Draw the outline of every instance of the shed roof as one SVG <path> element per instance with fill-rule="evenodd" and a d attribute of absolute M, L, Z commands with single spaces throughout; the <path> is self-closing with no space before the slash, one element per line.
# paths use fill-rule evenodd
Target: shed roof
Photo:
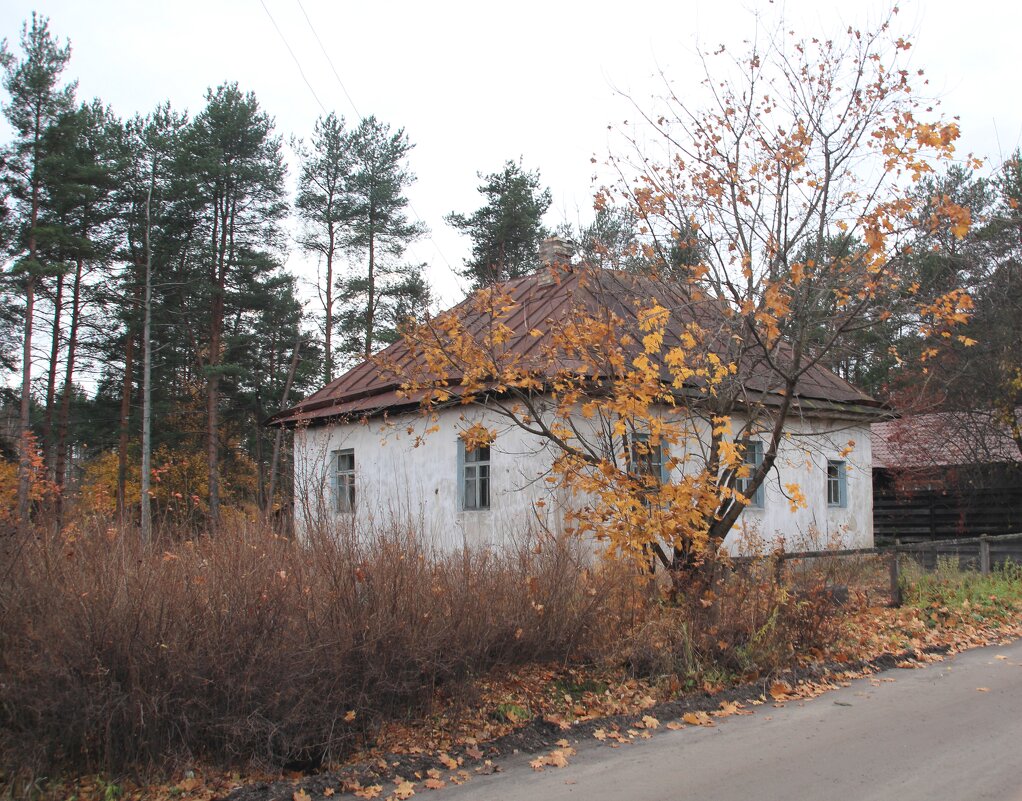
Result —
<path fill-rule="evenodd" d="M 1008 429 L 993 411 L 986 410 L 969 410 L 909 415 L 885 422 L 874 423 L 871 427 L 873 463 L 874 468 L 918 470 L 952 466 L 1008 463 L 1022 461 L 1022 456 Z"/>
<path fill-rule="evenodd" d="M 552 363 L 544 354 L 552 335 L 574 309 L 581 307 L 592 313 L 608 309 L 624 321 L 625 328 L 634 332 L 636 354 L 641 348 L 638 311 L 656 301 L 671 312 L 663 340 L 665 349 L 679 344 L 688 324 L 695 322 L 713 338 L 720 337 L 722 353 L 724 338 L 730 336 L 730 327 L 719 305 L 711 299 L 693 299 L 679 283 L 618 271 L 586 268 L 573 270 L 550 267 L 524 277 L 505 282 L 501 287 L 512 299 L 512 309 L 504 323 L 513 333 L 506 346 L 527 364 L 531 356 L 548 372 L 573 366 L 565 361 Z M 400 392 L 400 382 L 378 366 L 383 362 L 407 367 L 413 357 L 407 345 L 400 340 L 383 351 L 378 358 L 362 362 L 295 406 L 277 413 L 268 422 L 272 424 L 318 423 L 331 419 L 370 416 L 399 407 L 414 405 L 417 401 Z M 796 398 L 802 409 L 825 409 L 837 416 L 876 415 L 882 405 L 828 369 L 818 365 L 805 370 L 796 387 Z M 745 351 L 738 374 L 746 391 L 779 397 L 780 380 L 768 363 L 765 352 L 750 348 Z M 450 311 L 461 316 L 469 329 L 477 331 L 490 323 L 489 316 L 475 308 L 470 297 Z M 451 393 L 457 396 L 459 375 L 448 375 Z M 773 358 L 784 358 L 785 353 L 775 353 Z"/>

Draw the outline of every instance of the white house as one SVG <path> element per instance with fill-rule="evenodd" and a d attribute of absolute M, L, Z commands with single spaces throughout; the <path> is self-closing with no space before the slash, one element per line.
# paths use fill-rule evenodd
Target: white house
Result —
<path fill-rule="evenodd" d="M 548 442 L 516 426 L 484 402 L 438 409 L 429 420 L 373 362 L 362 363 L 294 407 L 278 413 L 269 422 L 294 427 L 295 517 L 299 529 L 316 522 L 343 521 L 366 525 L 396 521 L 409 525 L 444 548 L 500 543 L 533 527 L 560 531 L 568 504 L 576 502 L 546 479 L 554 455 Z M 881 405 L 824 368 L 812 368 L 802 377 L 773 470 L 725 542 L 734 552 L 750 541 L 768 545 L 782 539 L 788 551 L 828 546 L 867 547 L 873 543 L 870 423 L 883 415 Z M 508 348 L 538 349 L 580 297 L 629 308 L 631 301 L 656 296 L 681 319 L 693 313 L 674 297 L 664 297 L 664 284 L 624 273 L 597 271 L 598 291 L 570 271 L 554 281 L 546 270 L 506 283 L 516 309 L 508 324 L 515 332 Z M 771 379 L 761 364 L 739 372 L 750 393 L 770 403 Z M 467 452 L 460 433 L 477 421 L 498 433 L 490 447 Z M 407 347 L 399 341 L 384 353 L 392 363 L 407 357 Z M 746 459 L 751 464 L 762 458 L 763 444 L 754 434 Z M 787 486 L 798 485 L 806 504 L 794 509 Z M 747 418 L 733 416 L 733 427 L 740 428 Z"/>

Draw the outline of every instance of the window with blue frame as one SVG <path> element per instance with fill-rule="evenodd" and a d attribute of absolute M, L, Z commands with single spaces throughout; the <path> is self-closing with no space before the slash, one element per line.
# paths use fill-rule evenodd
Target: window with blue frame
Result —
<path fill-rule="evenodd" d="M 344 449 L 332 453 L 333 470 L 332 475 L 332 484 L 334 500 L 334 511 L 339 512 L 353 512 L 355 508 L 355 458 L 353 449 Z"/>
<path fill-rule="evenodd" d="M 827 460 L 827 503 L 829 507 L 847 507 L 847 466 L 845 461 L 835 460 Z"/>
<path fill-rule="evenodd" d="M 744 450 L 744 465 L 750 476 L 737 479 L 735 485 L 736 490 L 749 498 L 749 506 L 755 508 L 762 508 L 764 504 L 764 481 L 750 496 L 749 491 L 751 484 L 751 475 L 763 462 L 763 442 L 755 440 L 749 440 Z"/>
<path fill-rule="evenodd" d="M 666 483 L 667 479 L 664 455 L 664 449 L 661 444 L 650 445 L 648 434 L 640 433 L 633 433 L 631 437 L 629 446 L 627 450 L 628 470 L 632 475 L 641 476 L 651 476 L 659 484 Z"/>
<path fill-rule="evenodd" d="M 490 446 L 482 446 L 470 450 L 465 447 L 464 442 L 459 440 L 459 466 L 462 509 L 468 511 L 488 510 L 490 506 Z"/>

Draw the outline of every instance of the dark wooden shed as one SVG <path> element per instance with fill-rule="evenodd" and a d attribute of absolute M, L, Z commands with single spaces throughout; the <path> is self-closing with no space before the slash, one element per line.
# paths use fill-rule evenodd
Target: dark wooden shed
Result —
<path fill-rule="evenodd" d="M 1022 451 L 993 411 L 970 411 L 912 415 L 872 425 L 874 504 L 874 536 L 905 541 L 993 535 L 1022 532 Z"/>

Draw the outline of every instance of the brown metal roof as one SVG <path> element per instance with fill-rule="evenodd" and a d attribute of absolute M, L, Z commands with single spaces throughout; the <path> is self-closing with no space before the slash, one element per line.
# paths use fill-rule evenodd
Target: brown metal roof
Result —
<path fill-rule="evenodd" d="M 1021 462 L 1022 455 L 1008 428 L 995 412 L 982 410 L 917 414 L 871 425 L 873 466 L 877 468 L 914 470 L 974 464 L 989 464 Z"/>
<path fill-rule="evenodd" d="M 712 337 L 718 337 L 718 350 L 723 354 L 725 338 L 730 336 L 732 323 L 716 300 L 689 297 L 679 284 L 624 272 L 587 269 L 572 270 L 544 269 L 531 275 L 504 283 L 503 288 L 512 298 L 513 308 L 504 323 L 514 332 L 506 347 L 527 365 L 531 357 L 549 373 L 574 366 L 565 360 L 551 362 L 548 353 L 552 333 L 579 307 L 591 314 L 609 311 L 625 321 L 626 328 L 634 324 L 634 341 L 626 350 L 642 351 L 637 312 L 655 300 L 671 312 L 663 343 L 666 349 L 678 344 L 687 324 L 695 322 Z M 407 367 L 413 357 L 404 341 L 397 341 L 374 359 L 361 363 L 298 404 L 271 417 L 269 424 L 318 423 L 332 418 L 372 416 L 388 410 L 417 404 L 418 398 L 408 398 L 399 393 L 399 382 L 380 368 L 382 362 Z M 823 402 L 805 406 L 876 408 L 878 403 L 826 368 L 816 366 L 804 372 L 795 390 L 799 400 Z M 747 349 L 739 366 L 738 378 L 748 392 L 774 394 L 780 387 L 780 380 L 768 364 L 765 352 Z M 462 315 L 469 329 L 477 334 L 490 324 L 490 317 L 474 308 L 469 297 L 451 311 Z M 457 396 L 459 375 L 447 375 L 451 392 Z M 783 359 L 786 354 L 780 347 L 772 358 Z M 665 381 L 673 378 L 664 371 Z"/>

